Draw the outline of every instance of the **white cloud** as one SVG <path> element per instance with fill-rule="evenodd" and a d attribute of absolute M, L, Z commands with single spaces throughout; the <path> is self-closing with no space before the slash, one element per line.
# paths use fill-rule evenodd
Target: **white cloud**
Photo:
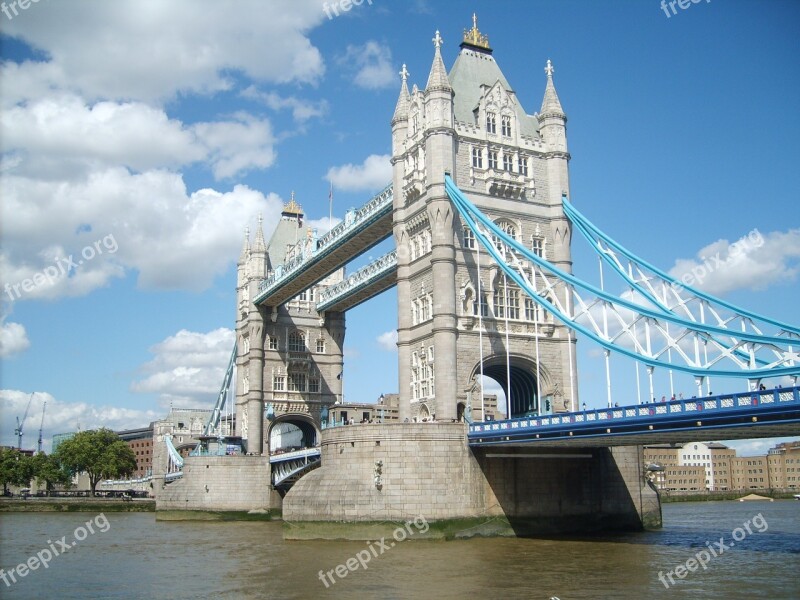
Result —
<path fill-rule="evenodd" d="M 397 351 L 397 343 L 398 335 L 396 330 L 392 330 L 384 333 L 378 336 L 376 340 L 381 348 L 386 351 L 395 352 Z"/>
<path fill-rule="evenodd" d="M 47 61 L 3 64 L 1 77 L 6 101 L 15 104 L 21 99 L 40 96 L 54 89 L 69 89 L 91 99 L 102 98 L 160 100 L 172 98 L 178 93 L 209 93 L 229 89 L 233 85 L 227 73 L 241 73 L 255 81 L 279 83 L 317 83 L 325 70 L 322 56 L 307 37 L 307 32 L 324 21 L 324 14 L 318 0 L 299 0 L 277 3 L 254 0 L 217 0 L 199 4 L 194 0 L 115 0 L 115 2 L 85 3 L 49 2 L 31 6 L 26 13 L 4 24 L 4 33 L 24 40 L 48 57 Z"/>
<path fill-rule="evenodd" d="M 377 191 L 392 181 L 392 171 L 389 155 L 373 155 L 367 157 L 361 165 L 347 164 L 337 167 L 331 167 L 325 177 L 335 188 L 347 191 Z"/>
<path fill-rule="evenodd" d="M 108 168 L 94 173 L 79 182 L 37 181 L 13 176 L 5 178 L 3 202 L 0 211 L 5 227 L 3 248 L 0 252 L 0 263 L 5 281 L 18 284 L 71 256 L 78 263 L 82 250 L 111 235 L 117 246 L 116 252 L 106 251 L 47 284 L 37 285 L 21 299 L 84 295 L 131 270 L 138 271 L 138 286 L 146 288 L 203 290 L 239 256 L 242 230 L 261 212 L 267 225 L 277 222 L 284 202 L 275 194 L 265 195 L 240 184 L 225 193 L 206 188 L 187 195 L 182 176 L 159 170 L 134 175 L 122 168 Z"/>
<path fill-rule="evenodd" d="M 22 448 L 27 449 L 36 449 L 38 439 L 38 430 L 41 423 L 43 402 L 47 402 L 42 434 L 43 438 L 43 450 L 50 451 L 52 434 L 105 427 L 115 430 L 122 430 L 143 427 L 164 416 L 154 411 L 125 408 L 108 405 L 98 406 L 82 402 L 69 402 L 59 401 L 47 392 L 35 392 L 31 401 L 27 419 L 23 422 L 23 439 Z M 13 435 L 17 417 L 22 418 L 31 396 L 30 392 L 4 389 L 0 391 L 0 444 L 17 446 L 17 438 Z"/>
<path fill-rule="evenodd" d="M 387 46 L 382 46 L 373 39 L 360 46 L 348 45 L 345 54 L 337 60 L 338 64 L 349 68 L 354 72 L 353 81 L 357 86 L 367 89 L 380 89 L 394 86 L 397 82 L 397 77 L 391 63 L 391 49 Z"/>
<path fill-rule="evenodd" d="M 30 342 L 27 336 L 27 333 L 23 325 L 13 322 L 7 322 L 3 319 L 0 323 L 0 358 L 8 358 L 14 355 L 26 351 L 30 346 Z"/>
<path fill-rule="evenodd" d="M 319 236 L 323 235 L 341 222 L 341 219 L 337 217 L 324 217 L 319 219 L 314 219 L 305 221 L 305 225 L 313 229 L 317 229 Z"/>
<path fill-rule="evenodd" d="M 45 99 L 7 109 L 0 118 L 0 137 L 5 157 L 5 173 L 44 179 L 79 179 L 104 167 L 120 165 L 136 171 L 179 167 L 201 161 L 207 163 L 217 179 L 229 178 L 252 169 L 269 167 L 275 160 L 274 139 L 270 122 L 244 113 L 238 113 L 222 121 L 195 124 L 189 127 L 177 120 L 169 118 L 163 110 L 140 103 L 99 102 L 90 107 L 76 96 L 63 96 L 56 99 Z"/>
<path fill-rule="evenodd" d="M 678 259 L 669 274 L 685 284 L 713 294 L 720 295 L 739 289 L 761 290 L 775 283 L 794 281 L 800 271 L 800 229 L 791 229 L 784 232 L 776 231 L 763 235 L 755 229 L 732 244 L 725 238 L 714 242 L 699 250 L 694 258 Z"/>
<path fill-rule="evenodd" d="M 133 383 L 132 391 L 142 393 L 158 393 L 162 405 L 167 406 L 204 408 L 212 406 L 220 389 L 236 336 L 232 330 L 220 328 L 206 333 L 199 333 L 182 330 L 150 348 L 150 352 L 156 356 L 141 368 L 145 378 Z"/>
<path fill-rule="evenodd" d="M 293 96 L 283 97 L 274 92 L 264 92 L 260 91 L 254 86 L 250 86 L 242 91 L 241 95 L 246 98 L 257 101 L 276 111 L 280 111 L 289 108 L 292 112 L 293 119 L 299 123 L 303 123 L 312 118 L 316 118 L 324 116 L 328 110 L 328 103 L 324 100 L 316 102 L 300 99 Z"/>

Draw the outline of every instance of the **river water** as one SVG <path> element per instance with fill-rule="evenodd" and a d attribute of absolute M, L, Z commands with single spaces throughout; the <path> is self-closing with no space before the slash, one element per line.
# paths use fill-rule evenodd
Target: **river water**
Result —
<path fill-rule="evenodd" d="M 21 513 L 0 515 L 0 563 L 9 586 L 0 578 L 0 598 L 29 599 L 101 598 L 106 599 L 189 599 L 212 598 L 251 599 L 498 599 L 626 599 L 675 598 L 800 600 L 800 501 L 730 502 L 664 504 L 664 529 L 653 532 L 605 535 L 579 539 L 475 539 L 459 541 L 413 541 L 417 525 L 408 526 L 409 539 L 389 546 L 359 542 L 284 542 L 280 522 L 155 522 L 153 513 Z M 37 554 L 49 563 L 45 570 L 38 558 L 31 563 L 37 570 L 8 572 Z M 355 559 L 360 551 L 366 569 Z M 321 569 L 328 587 L 318 576 Z"/>

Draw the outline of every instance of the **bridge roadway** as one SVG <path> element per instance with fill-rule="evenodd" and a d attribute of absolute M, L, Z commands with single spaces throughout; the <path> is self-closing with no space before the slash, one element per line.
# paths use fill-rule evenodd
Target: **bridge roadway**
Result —
<path fill-rule="evenodd" d="M 320 281 L 358 256 L 392 235 L 393 221 L 393 186 L 389 185 L 359 209 L 346 212 L 344 221 L 317 240 L 312 240 L 313 244 L 310 248 L 301 241 L 302 253 L 277 268 L 273 274 L 262 282 L 258 294 L 254 300 L 256 304 L 275 307 L 279 306 Z M 384 280 L 381 289 L 373 294 L 379 293 L 391 285 L 393 280 L 387 284 Z M 340 310 L 332 302 L 327 310 Z"/>
<path fill-rule="evenodd" d="M 697 398 L 558 414 L 469 424 L 468 442 L 471 447 L 601 447 L 706 441 L 713 439 L 744 439 L 800 435 L 800 386 L 763 391 L 727 394 Z"/>

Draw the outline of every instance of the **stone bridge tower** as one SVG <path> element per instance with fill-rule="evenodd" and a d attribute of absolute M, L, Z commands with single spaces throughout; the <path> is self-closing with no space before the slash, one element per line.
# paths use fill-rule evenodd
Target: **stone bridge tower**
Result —
<path fill-rule="evenodd" d="M 553 84 L 553 66 L 547 61 L 545 93 L 540 114 L 528 115 L 495 60 L 487 36 L 480 34 L 475 16 L 472 28 L 465 31 L 459 54 L 448 75 L 441 54 L 442 39 L 436 31 L 433 62 L 424 91 L 414 85 L 409 93 L 405 65 L 401 73 L 402 85 L 392 122 L 392 156 L 394 195 L 394 231 L 398 252 L 398 327 L 400 418 L 459 419 L 473 396 L 480 403 L 480 373 L 495 380 L 511 398 L 512 415 L 564 411 L 578 407 L 574 336 L 506 279 L 461 221 L 445 191 L 444 177 L 447 172 L 463 192 L 504 231 L 562 269 L 571 271 L 570 228 L 561 206 L 562 194 L 569 195 L 566 117 Z"/>
<path fill-rule="evenodd" d="M 341 381 L 345 327 L 344 313 L 330 311 L 321 316 L 316 310 L 316 302 L 321 290 L 342 280 L 342 268 L 276 309 L 253 304 L 259 292 L 259 284 L 279 266 L 289 261 L 308 244 L 316 243 L 316 231 L 303 227 L 303 210 L 293 198 L 285 206 L 269 242 L 265 243 L 260 217 L 252 247 L 247 232 L 238 265 L 236 333 L 237 345 L 237 392 L 236 430 L 246 441 L 247 453 L 261 454 L 287 447 L 312 447 L 318 443 L 319 432 L 328 407 L 341 399 Z"/>

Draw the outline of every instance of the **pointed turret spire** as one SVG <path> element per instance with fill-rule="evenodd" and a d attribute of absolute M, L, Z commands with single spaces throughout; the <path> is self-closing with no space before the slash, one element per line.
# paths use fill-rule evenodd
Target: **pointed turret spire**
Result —
<path fill-rule="evenodd" d="M 564 115 L 564 113 L 553 82 L 553 74 L 555 70 L 550 60 L 548 59 L 544 70 L 547 76 L 547 81 L 546 88 L 540 113 L 542 115 L 551 114 Z"/>
<path fill-rule="evenodd" d="M 407 85 L 408 73 L 406 66 L 406 64 L 402 64 L 402 69 L 399 73 L 402 81 L 400 95 L 399 95 L 392 121 L 393 125 L 397 120 L 407 119 L 410 102 L 410 97 Z"/>
<path fill-rule="evenodd" d="M 435 54 L 432 66 L 426 86 L 426 91 L 437 89 L 448 91 L 453 91 L 448 78 L 446 69 L 443 62 L 440 49 L 443 41 L 438 30 L 437 30 L 433 39 L 435 50 Z"/>
<path fill-rule="evenodd" d="M 238 264 L 242 265 L 246 263 L 249 257 L 250 253 L 250 243 L 249 238 L 250 232 L 249 227 L 245 227 L 244 236 L 244 241 Z"/>
<path fill-rule="evenodd" d="M 252 249 L 252 253 L 259 252 L 266 252 L 266 245 L 264 239 L 263 228 L 262 226 L 263 218 L 260 213 L 258 217 L 258 222 L 256 234 Z"/>

